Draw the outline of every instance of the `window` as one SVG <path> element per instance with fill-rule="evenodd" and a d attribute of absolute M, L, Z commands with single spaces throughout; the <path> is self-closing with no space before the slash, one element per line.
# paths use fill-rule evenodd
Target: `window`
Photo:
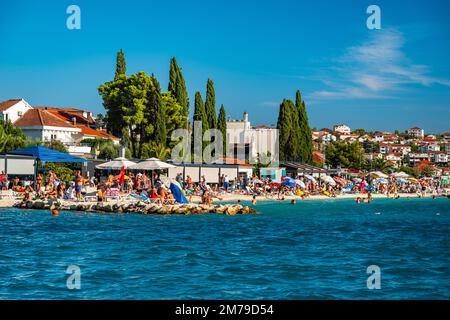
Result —
<path fill-rule="evenodd" d="M 17 113 L 18 117 L 21 117 L 23 113 L 21 112 L 23 111 L 18 111 Z"/>
<path fill-rule="evenodd" d="M 57 135 L 55 134 L 51 134 L 51 140 L 56 140 L 57 139 Z"/>
<path fill-rule="evenodd" d="M 8 121 L 9 117 L 7 113 L 5 113 L 5 121 Z"/>

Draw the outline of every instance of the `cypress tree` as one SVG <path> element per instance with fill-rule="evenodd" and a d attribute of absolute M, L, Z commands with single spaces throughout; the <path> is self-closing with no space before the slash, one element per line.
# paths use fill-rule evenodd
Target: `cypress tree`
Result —
<path fill-rule="evenodd" d="M 299 90 L 297 90 L 296 95 L 295 110 L 296 108 L 298 116 L 299 132 L 300 151 L 299 155 L 302 162 L 307 163 L 311 163 L 313 159 L 313 148 L 311 132 L 307 115 L 305 103 L 302 99 L 301 94 Z"/>
<path fill-rule="evenodd" d="M 182 74 L 181 70 L 178 65 L 175 56 L 170 61 L 169 83 L 168 87 L 168 91 L 170 91 L 177 101 L 182 107 L 182 113 L 186 120 L 184 126 L 186 128 L 188 127 L 189 109 L 189 100 L 186 87 L 185 80 Z"/>
<path fill-rule="evenodd" d="M 297 115 L 294 104 L 291 100 L 284 99 L 280 106 L 277 127 L 279 131 L 279 155 L 281 161 L 295 160 L 296 146 L 295 138 L 296 132 L 295 124 L 296 122 L 294 119 Z"/>
<path fill-rule="evenodd" d="M 113 79 L 117 80 L 118 76 L 121 75 L 125 75 L 126 73 L 126 64 L 124 54 L 122 49 L 120 49 L 120 50 L 117 54 L 116 65 L 115 78 Z"/>
<path fill-rule="evenodd" d="M 160 85 L 157 79 L 152 74 L 152 78 L 153 88 L 154 92 L 153 92 L 156 110 L 155 111 L 154 135 L 154 143 L 160 144 L 166 147 L 167 138 L 166 121 L 165 117 L 166 113 L 164 109 L 164 105 L 162 102 Z"/>
<path fill-rule="evenodd" d="M 195 94 L 194 111 L 193 120 L 196 121 L 201 121 L 202 123 L 202 128 L 203 132 L 204 132 L 209 129 L 208 122 L 205 110 L 205 108 L 201 94 L 197 91 Z"/>
<path fill-rule="evenodd" d="M 208 121 L 209 129 L 212 129 L 217 128 L 216 105 L 215 107 L 215 93 L 214 84 L 212 80 L 208 79 L 207 83 L 207 87 L 205 105 L 205 109 Z"/>
<path fill-rule="evenodd" d="M 227 132 L 226 115 L 225 109 L 223 103 L 220 108 L 217 124 L 217 128 L 221 131 L 222 135 L 223 143 L 223 154 L 225 158 L 226 156 L 227 139 L 226 132 Z"/>

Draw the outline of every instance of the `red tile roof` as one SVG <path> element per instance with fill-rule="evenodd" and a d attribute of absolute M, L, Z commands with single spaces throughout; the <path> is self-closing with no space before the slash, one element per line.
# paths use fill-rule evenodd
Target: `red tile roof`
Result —
<path fill-rule="evenodd" d="M 42 109 L 30 109 L 20 118 L 13 124 L 16 126 L 22 127 L 35 126 L 51 126 L 58 127 L 77 128 L 69 123 L 63 120 L 46 110 Z"/>
<path fill-rule="evenodd" d="M 44 109 L 52 113 L 57 116 L 63 120 L 67 121 L 72 122 L 74 117 L 76 119 L 77 123 L 88 124 L 94 124 L 94 121 L 83 116 L 82 113 L 87 111 L 84 111 L 79 109 L 69 108 L 65 108 L 47 107 L 39 106 L 37 107 L 33 107 L 35 108 Z"/>
<path fill-rule="evenodd" d="M 5 100 L 7 101 L 0 102 L 0 111 L 4 111 L 8 109 L 22 100 L 23 99 L 11 99 L 9 100 Z"/>
<path fill-rule="evenodd" d="M 76 127 L 80 128 L 83 135 L 89 136 L 93 136 L 99 138 L 117 140 L 119 140 L 119 138 L 107 133 L 107 132 L 104 131 L 91 128 L 88 127 L 84 125 L 76 125 Z"/>

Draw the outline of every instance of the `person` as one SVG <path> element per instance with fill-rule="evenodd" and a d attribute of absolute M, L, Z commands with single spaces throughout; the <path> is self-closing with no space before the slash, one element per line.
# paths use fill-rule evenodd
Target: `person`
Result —
<path fill-rule="evenodd" d="M 104 202 L 104 191 L 103 186 L 98 186 L 97 189 L 97 201 L 100 202 Z"/>
<path fill-rule="evenodd" d="M 372 193 L 369 191 L 367 195 L 367 199 L 369 203 L 372 201 Z"/>
<path fill-rule="evenodd" d="M 40 192 L 42 186 L 42 182 L 43 178 L 41 174 L 38 174 L 36 178 L 36 187 L 35 191 L 38 192 Z"/>
<path fill-rule="evenodd" d="M 228 189 L 230 184 L 228 175 L 224 175 L 223 180 L 223 186 L 226 192 L 228 192 Z"/>
<path fill-rule="evenodd" d="M 25 189 L 22 202 L 21 207 L 26 207 L 26 206 L 28 202 L 32 201 L 34 195 L 33 194 L 33 188 L 31 186 L 27 186 Z"/>
<path fill-rule="evenodd" d="M 253 205 L 256 205 L 257 204 L 256 195 L 253 195 L 252 202 Z"/>
<path fill-rule="evenodd" d="M 206 189 L 203 193 L 201 201 L 201 205 L 202 204 L 210 205 L 212 203 L 212 199 L 207 190 Z"/>
<path fill-rule="evenodd" d="M 74 180 L 75 182 L 75 195 L 77 200 L 81 201 L 82 197 L 82 193 L 81 195 L 83 183 L 83 178 L 79 170 L 77 170 L 75 176 Z"/>
<path fill-rule="evenodd" d="M 358 196 L 355 200 L 356 203 L 361 203 L 361 198 L 359 197 Z"/>
<path fill-rule="evenodd" d="M 192 179 L 188 174 L 187 176 L 187 187 L 188 189 L 192 189 Z"/>

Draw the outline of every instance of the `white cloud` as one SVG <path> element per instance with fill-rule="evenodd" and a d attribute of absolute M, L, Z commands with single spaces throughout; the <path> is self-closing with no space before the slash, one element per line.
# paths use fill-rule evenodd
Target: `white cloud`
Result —
<path fill-rule="evenodd" d="M 412 63 L 402 50 L 405 42 L 403 34 L 395 29 L 381 29 L 383 30 L 372 31 L 369 39 L 360 45 L 347 48 L 344 55 L 335 60 L 333 68 L 333 81 L 329 80 L 330 76 L 322 81 L 328 89 L 312 93 L 312 98 L 322 99 L 333 98 L 347 99 L 345 98 L 361 99 L 384 98 L 390 97 L 393 92 L 404 89 L 407 84 L 416 84 L 426 86 L 438 85 L 450 86 L 450 80 L 436 78 L 429 75 L 429 67 Z"/>

